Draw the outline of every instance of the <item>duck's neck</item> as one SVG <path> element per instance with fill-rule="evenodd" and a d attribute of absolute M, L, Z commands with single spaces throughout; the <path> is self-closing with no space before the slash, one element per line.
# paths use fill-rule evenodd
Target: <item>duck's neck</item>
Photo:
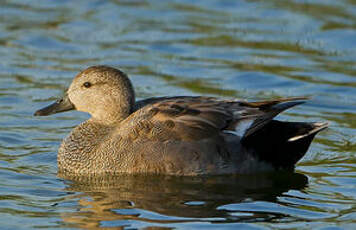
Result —
<path fill-rule="evenodd" d="M 96 113 L 96 116 L 92 116 L 88 121 L 94 123 L 105 125 L 109 125 L 108 126 L 119 123 L 128 117 L 131 113 L 132 112 L 121 112 L 123 111 L 117 112 L 111 112 L 111 113 L 107 111 L 108 112 L 103 111 L 104 113 L 99 115 L 99 117 Z"/>
<path fill-rule="evenodd" d="M 119 96 L 111 100 L 107 100 L 106 104 L 100 105 L 100 108 L 97 108 L 93 111 L 91 113 L 92 118 L 91 119 L 92 121 L 100 123 L 107 125 L 114 124 L 120 122 L 125 119 L 133 112 L 135 104 L 135 95 L 132 87 L 127 87 L 127 89 L 122 91 Z"/>

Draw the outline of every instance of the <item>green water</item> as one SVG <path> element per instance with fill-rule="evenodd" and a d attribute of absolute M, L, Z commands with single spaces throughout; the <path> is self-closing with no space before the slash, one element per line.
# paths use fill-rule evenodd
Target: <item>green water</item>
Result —
<path fill-rule="evenodd" d="M 153 229 L 285 229 L 356 229 L 356 211 L 356 0 L 324 1 L 258 1 L 139 1 L 87 1 L 3 0 L 0 7 L 0 229 L 131 229 L 157 227 Z M 59 97 L 76 74 L 90 65 L 104 64 L 123 69 L 131 78 L 139 98 L 169 95 L 210 95 L 220 97 L 255 99 L 266 99 L 291 96 L 312 96 L 312 101 L 282 114 L 279 119 L 301 121 L 329 121 L 331 127 L 318 135 L 305 157 L 297 164 L 296 173 L 278 173 L 232 177 L 175 178 L 160 176 L 123 176 L 115 178 L 97 178 L 92 180 L 72 182 L 57 176 L 56 152 L 62 139 L 75 126 L 89 116 L 83 113 L 70 112 L 42 118 L 32 116 L 33 112 Z"/>

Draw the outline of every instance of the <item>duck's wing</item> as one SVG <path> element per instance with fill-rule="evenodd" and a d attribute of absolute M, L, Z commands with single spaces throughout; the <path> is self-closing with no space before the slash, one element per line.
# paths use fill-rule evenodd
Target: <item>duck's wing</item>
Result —
<path fill-rule="evenodd" d="M 165 97 L 163 98 L 152 98 L 137 102 L 134 112 L 120 124 L 120 130 L 122 135 L 127 135 L 133 137 L 137 137 L 160 141 L 171 140 L 198 140 L 218 135 L 222 132 L 231 132 L 244 138 L 254 133 L 265 125 L 281 112 L 289 108 L 304 102 L 306 98 L 286 98 L 268 101 L 250 102 L 235 100 L 222 100 L 211 97 Z"/>

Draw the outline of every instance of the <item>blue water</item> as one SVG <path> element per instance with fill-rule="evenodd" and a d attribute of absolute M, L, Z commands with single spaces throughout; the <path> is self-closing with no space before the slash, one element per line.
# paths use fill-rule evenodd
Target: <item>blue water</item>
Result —
<path fill-rule="evenodd" d="M 103 229 L 107 228 L 130 229 L 356 229 L 356 222 L 356 0 L 325 1 L 282 1 L 278 0 L 222 1 L 108 1 L 82 1 L 8 0 L 0 4 L 0 229 Z M 216 177 L 175 178 L 162 176 L 123 176 L 115 178 L 97 178 L 90 181 L 69 181 L 57 176 L 56 154 L 59 144 L 72 128 L 87 118 L 87 114 L 70 112 L 42 118 L 32 117 L 35 111 L 59 97 L 79 71 L 97 63 L 118 67 L 129 75 L 139 98 L 169 95 L 206 95 L 253 100 L 292 96 L 312 96 L 311 101 L 279 116 L 282 120 L 330 122 L 330 128 L 317 136 L 307 154 L 297 165 L 295 173 L 278 173 L 238 176 L 232 178 Z"/>

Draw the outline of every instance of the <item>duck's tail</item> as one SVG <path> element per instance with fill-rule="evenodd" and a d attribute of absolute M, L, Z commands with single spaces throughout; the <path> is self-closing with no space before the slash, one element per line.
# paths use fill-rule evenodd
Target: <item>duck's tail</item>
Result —
<path fill-rule="evenodd" d="M 328 123 L 318 122 L 313 123 L 301 122 L 283 122 L 281 121 L 273 120 L 269 122 L 261 129 L 244 139 L 242 144 L 250 151 L 254 153 L 258 158 L 260 160 L 270 163 L 277 169 L 294 169 L 295 164 L 305 155 L 315 135 L 320 131 L 328 127 Z"/>

